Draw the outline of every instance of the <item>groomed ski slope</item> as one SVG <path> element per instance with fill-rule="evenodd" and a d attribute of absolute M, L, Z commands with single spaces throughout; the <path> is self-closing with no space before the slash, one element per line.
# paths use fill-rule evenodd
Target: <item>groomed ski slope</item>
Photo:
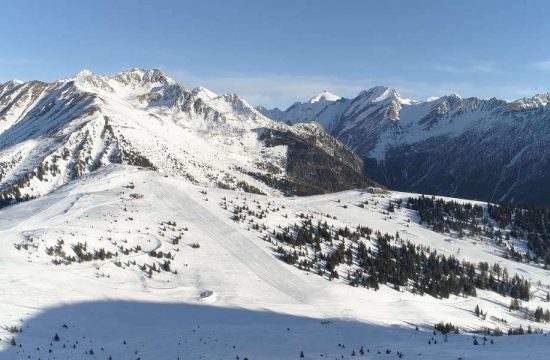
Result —
<path fill-rule="evenodd" d="M 397 358 L 398 350 L 405 358 L 444 359 L 541 359 L 545 357 L 550 341 L 546 334 L 494 337 L 494 344 L 483 345 L 482 335 L 477 335 L 480 345 L 474 346 L 471 332 L 486 327 L 494 328 L 496 323 L 488 317 L 485 322 L 472 314 L 476 304 L 495 317 L 506 317 L 510 326 L 534 324 L 508 312 L 509 299 L 479 289 L 477 297 L 457 297 L 441 300 L 381 286 L 379 291 L 357 288 L 301 271 L 279 260 L 268 243 L 261 240 L 258 233 L 232 221 L 227 211 L 219 206 L 220 198 L 282 204 L 288 217 L 269 216 L 270 225 L 293 223 L 300 212 L 334 214 L 342 224 L 353 226 L 361 224 L 388 233 L 400 232 L 402 237 L 470 261 L 498 262 L 507 267 L 510 274 L 517 273 L 531 279 L 534 299 L 524 305 L 534 309 L 538 305 L 549 307 L 545 301 L 548 272 L 533 265 L 503 259 L 498 248 L 469 239 L 448 242 L 448 237 L 425 229 L 414 221 L 406 228 L 406 219 L 415 217 L 403 209 L 390 219 L 381 212 L 389 198 L 407 197 L 411 194 L 393 193 L 385 198 L 377 196 L 365 210 L 351 205 L 376 196 L 358 191 L 301 198 L 270 197 L 192 185 L 180 179 L 133 167 L 108 166 L 73 182 L 44 197 L 0 210 L 0 327 L 0 359 L 162 359 L 298 359 L 302 350 L 306 359 L 349 358 L 363 346 L 365 359 Z M 46 250 L 61 241 L 65 252 L 70 253 L 72 244 L 86 243 L 88 250 L 102 248 L 119 254 L 111 259 L 56 265 Z M 158 261 L 147 254 L 152 250 L 172 254 L 170 271 L 154 272 L 150 279 L 140 266 Z M 432 325 L 439 321 L 451 322 L 461 328 L 460 335 L 432 335 Z M 15 336 L 16 346 L 10 345 L 11 325 L 23 330 Z M 124 255 L 120 249 L 131 249 L 141 248 Z M 547 332 L 550 326 L 536 323 Z M 179 243 L 175 244 L 172 239 L 179 236 Z M 26 243 L 27 249 L 15 247 Z M 53 341 L 56 332 L 61 340 Z"/>

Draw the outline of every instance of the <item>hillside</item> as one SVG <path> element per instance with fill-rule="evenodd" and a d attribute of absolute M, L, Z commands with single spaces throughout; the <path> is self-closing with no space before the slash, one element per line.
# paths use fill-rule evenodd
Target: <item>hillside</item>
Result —
<path fill-rule="evenodd" d="M 326 106 L 322 113 L 331 115 L 321 121 L 327 130 L 350 149 L 363 157 L 367 174 L 392 189 L 443 195 L 497 202 L 508 202 L 550 205 L 550 198 L 547 189 L 550 184 L 547 169 L 550 162 L 550 153 L 546 150 L 550 139 L 550 94 L 543 94 L 510 102 L 496 99 L 463 98 L 454 94 L 421 102 L 403 99 L 395 90 L 379 86 L 362 92 L 354 99 L 341 99 Z M 289 122 L 317 120 L 318 114 L 312 114 L 309 118 L 297 117 L 291 107 L 281 115 L 272 117 Z M 265 110 L 264 114 L 271 116 L 272 112 Z"/>
<path fill-rule="evenodd" d="M 260 195 L 195 185 L 181 178 L 131 166 L 109 165 L 83 176 L 45 196 L 0 210 L 0 260 L 2 297 L 0 359 L 49 358 L 145 359 L 160 358 L 242 358 L 257 359 L 299 358 L 302 351 L 307 359 L 361 356 L 368 358 L 415 357 L 424 359 L 453 358 L 483 359 L 489 356 L 505 359 L 523 357 L 527 345 L 532 358 L 542 358 L 547 346 L 547 335 L 497 336 L 497 328 L 505 333 L 510 329 L 550 330 L 548 323 L 535 321 L 532 314 L 539 305 L 547 309 L 548 273 L 542 265 L 505 258 L 504 246 L 485 236 L 440 234 L 420 223 L 416 211 L 391 205 L 418 195 L 402 193 L 374 194 L 360 190 L 307 197 L 288 197 Z M 521 310 L 509 310 L 511 295 L 477 288 L 477 296 L 462 294 L 437 297 L 413 291 L 412 285 L 397 288 L 389 282 L 375 287 L 351 286 L 346 274 L 350 268 L 345 262 L 335 266 L 340 278 L 332 278 L 327 270 L 322 276 L 282 257 L 279 248 L 310 253 L 305 257 L 313 261 L 313 247 L 290 243 L 276 234 L 292 224 L 300 224 L 310 218 L 312 224 L 328 222 L 334 240 L 321 242 L 321 253 L 333 254 L 342 242 L 354 248 L 362 243 L 370 244 L 373 256 L 381 250 L 374 240 L 339 231 L 361 227 L 390 234 L 398 232 L 401 239 L 436 250 L 439 254 L 473 262 L 498 263 L 512 277 L 515 273 L 531 281 L 529 301 L 521 301 Z M 450 322 L 459 328 L 459 334 L 433 333 L 433 323 Z M 525 242 L 515 241 L 517 251 L 526 252 Z M 484 316 L 474 314 L 477 305 Z"/>

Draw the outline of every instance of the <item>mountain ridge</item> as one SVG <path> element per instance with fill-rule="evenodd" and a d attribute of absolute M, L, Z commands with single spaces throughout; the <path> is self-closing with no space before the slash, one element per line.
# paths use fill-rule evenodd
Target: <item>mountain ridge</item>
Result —
<path fill-rule="evenodd" d="M 285 188 L 289 194 L 300 193 L 300 189 L 292 186 L 297 181 L 287 174 L 287 146 L 267 147 L 257 138 L 257 129 L 267 128 L 293 134 L 297 140 L 337 161 L 332 155 L 348 151 L 327 139 L 314 142 L 305 139 L 313 132 L 324 131 L 308 125 L 296 128 L 268 119 L 235 94 L 216 95 L 203 87 L 190 91 L 157 69 L 148 70 L 133 68 L 111 76 L 99 75 L 84 69 L 73 77 L 48 83 L 37 81 L 22 83 L 9 82 L 0 85 L 0 197 L 0 202 L 5 203 L 43 195 L 77 177 L 111 163 L 123 163 L 151 168 L 166 173 L 181 176 L 197 184 L 239 188 L 259 192 L 282 191 L 273 188 L 260 178 L 249 174 L 266 174 L 289 182 Z M 361 174 L 362 161 L 343 164 L 346 168 L 353 164 L 351 172 Z M 341 183 L 330 185 L 341 190 L 350 186 L 341 178 Z M 319 172 L 317 177 L 329 176 L 330 168 Z M 357 185 L 373 184 L 362 176 Z M 317 191 L 327 191 L 317 187 Z"/>
<path fill-rule="evenodd" d="M 396 90 L 379 86 L 360 92 L 356 98 L 339 100 L 346 105 L 337 109 L 334 104 L 328 106 L 333 115 L 322 123 L 328 131 L 350 149 L 363 157 L 369 175 L 377 181 L 393 189 L 485 200 L 486 201 L 550 204 L 550 197 L 544 189 L 550 185 L 550 177 L 544 170 L 550 162 L 550 153 L 545 149 L 550 140 L 550 92 L 510 101 L 495 99 L 463 98 L 455 94 L 447 95 L 427 101 L 414 101 L 402 98 Z M 288 112 L 278 117 L 292 123 L 292 114 Z M 268 117 L 270 111 L 263 111 Z"/>

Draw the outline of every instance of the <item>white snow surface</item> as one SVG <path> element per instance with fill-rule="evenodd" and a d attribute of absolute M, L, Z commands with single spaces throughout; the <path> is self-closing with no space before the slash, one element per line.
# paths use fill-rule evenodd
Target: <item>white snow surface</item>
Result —
<path fill-rule="evenodd" d="M 341 97 L 333 94 L 328 91 L 329 90 L 324 90 L 316 96 L 312 97 L 309 102 L 314 103 L 322 101 L 336 101 L 340 99 L 341 99 Z"/>
<path fill-rule="evenodd" d="M 183 178 L 129 166 L 109 165 L 78 178 L 43 197 L 0 210 L 0 326 L 0 359 L 128 359 L 261 359 L 298 359 L 302 350 L 306 359 L 349 358 L 354 350 L 358 358 L 377 359 L 397 358 L 397 350 L 407 358 L 424 359 L 546 359 L 549 340 L 545 334 L 495 337 L 493 344 L 474 346 L 471 332 L 485 327 L 536 326 L 548 331 L 550 326 L 531 322 L 508 311 L 509 299 L 488 291 L 478 291 L 478 297 L 452 297 L 443 300 L 382 286 L 378 291 L 352 287 L 340 281 L 329 281 L 286 264 L 275 256 L 273 246 L 244 224 L 231 221 L 230 213 L 219 206 L 222 199 L 239 203 L 284 209 L 263 219 L 270 228 L 297 222 L 300 213 L 312 214 L 317 219 L 328 213 L 337 216 L 336 225 L 354 227 L 361 224 L 393 235 L 398 230 L 403 238 L 470 261 L 486 261 L 506 267 L 510 274 L 518 273 L 532 280 L 533 300 L 523 304 L 533 309 L 537 306 L 549 307 L 543 300 L 549 285 L 548 272 L 540 267 L 503 258 L 500 250 L 490 243 L 468 238 L 452 241 L 419 225 L 411 212 L 401 209 L 390 218 L 383 211 L 391 199 L 406 198 L 412 194 L 393 192 L 387 195 L 374 195 L 360 190 L 308 197 L 263 196 L 196 185 Z M 59 255 L 48 255 L 46 248 L 60 246 L 60 250 L 69 255 L 77 243 L 86 243 L 89 250 L 101 248 L 118 254 L 112 258 L 87 262 L 55 265 L 52 261 Z M 140 267 L 144 264 L 161 264 L 163 260 L 147 255 L 151 250 L 172 254 L 170 271 L 155 272 L 150 279 Z M 432 325 L 440 321 L 451 322 L 461 328 L 461 334 L 444 336 L 432 334 Z M 472 315 L 476 304 L 489 313 L 486 321 Z M 8 329 L 13 326 L 23 330 L 13 335 Z M 370 203 L 364 208 L 355 206 L 366 199 Z M 362 345 L 366 355 L 358 356 Z M 13 336 L 17 346 L 8 344 Z M 504 326 L 497 318 L 508 320 Z M 61 341 L 53 341 L 56 333 Z"/>
<path fill-rule="evenodd" d="M 205 101 L 209 101 L 219 96 L 218 95 L 210 90 L 206 88 L 202 87 L 197 87 L 192 90 L 192 94 L 197 97 L 200 98 Z"/>

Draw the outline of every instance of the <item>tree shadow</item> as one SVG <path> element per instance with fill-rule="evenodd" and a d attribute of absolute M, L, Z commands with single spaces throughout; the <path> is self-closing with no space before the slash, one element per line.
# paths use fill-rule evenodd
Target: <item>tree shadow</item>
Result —
<path fill-rule="evenodd" d="M 162 303 L 122 301 L 99 301 L 78 303 L 48 309 L 20 324 L 5 324 L 21 326 L 22 332 L 14 335 L 16 345 L 9 345 L 12 335 L 7 333 L 2 336 L 0 360 L 9 359 L 114 359 L 238 359 L 299 359 L 302 350 L 306 359 L 348 358 L 355 354 L 360 357 L 361 346 L 365 356 L 380 358 L 387 356 L 387 350 L 391 351 L 392 358 L 397 358 L 397 352 L 412 355 L 420 354 L 455 358 L 458 353 L 468 353 L 470 358 L 482 358 L 496 351 L 496 347 L 472 347 L 469 335 L 451 335 L 448 343 L 444 343 L 443 335 L 433 335 L 431 328 L 425 324 L 416 332 L 413 327 L 382 326 L 350 320 L 334 319 L 318 319 L 270 312 L 194 304 Z M 428 345 L 429 338 L 437 338 L 440 345 Z"/>

